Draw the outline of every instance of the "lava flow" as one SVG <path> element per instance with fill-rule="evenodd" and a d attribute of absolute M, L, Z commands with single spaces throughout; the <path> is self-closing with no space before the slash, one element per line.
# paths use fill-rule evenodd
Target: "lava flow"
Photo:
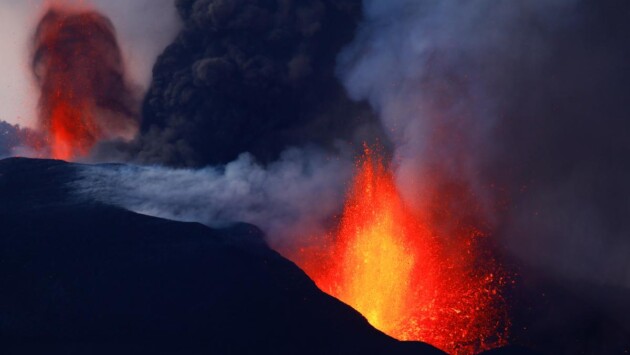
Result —
<path fill-rule="evenodd" d="M 505 344 L 509 322 L 501 292 L 505 279 L 495 260 L 479 250 L 484 236 L 474 228 L 459 228 L 456 236 L 442 236 L 428 218 L 419 217 L 407 207 L 400 196 L 391 173 L 372 150 L 366 149 L 364 158 L 360 162 L 336 233 L 327 237 L 326 247 L 318 250 L 305 249 L 295 259 L 314 280 L 321 289 L 343 301 L 363 314 L 371 324 L 385 333 L 400 340 L 417 340 L 429 343 L 452 354 L 472 354 Z"/>
<path fill-rule="evenodd" d="M 33 70 L 41 91 L 39 106 L 39 122 L 48 146 L 49 155 L 55 158 L 69 160 L 87 155 L 95 144 L 102 139 L 130 137 L 137 126 L 137 110 L 134 96 L 125 79 L 121 54 L 112 24 L 106 17 L 94 11 L 64 6 L 52 6 L 40 20 L 33 41 L 34 53 L 32 62 Z"/>

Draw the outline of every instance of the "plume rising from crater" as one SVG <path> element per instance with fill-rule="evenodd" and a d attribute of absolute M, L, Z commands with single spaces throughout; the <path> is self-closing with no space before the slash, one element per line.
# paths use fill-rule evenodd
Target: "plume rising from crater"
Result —
<path fill-rule="evenodd" d="M 138 104 L 134 90 L 126 78 L 123 59 L 114 28 L 110 20 L 100 13 L 82 6 L 53 5 L 45 13 L 39 22 L 33 38 L 32 70 L 40 90 L 39 107 L 39 125 L 46 143 L 44 147 L 39 147 L 43 154 L 55 158 L 69 160 L 85 157 L 99 141 L 120 138 L 130 139 L 135 133 L 138 122 Z"/>

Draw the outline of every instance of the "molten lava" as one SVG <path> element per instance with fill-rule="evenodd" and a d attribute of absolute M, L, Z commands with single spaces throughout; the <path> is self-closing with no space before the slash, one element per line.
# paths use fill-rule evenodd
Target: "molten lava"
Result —
<path fill-rule="evenodd" d="M 350 305 L 364 315 L 372 325 L 389 335 L 398 339 L 424 341 L 453 354 L 472 354 L 505 344 L 509 322 L 501 294 L 502 287 L 506 280 L 496 262 L 489 253 L 482 251 L 485 236 L 473 228 L 458 226 L 456 235 L 442 235 L 431 219 L 431 213 L 413 213 L 404 203 L 397 189 L 392 175 L 373 151 L 366 149 L 364 158 L 360 163 L 336 233 L 328 236 L 326 246 L 317 250 L 306 249 L 294 258 L 313 279 L 321 289 Z"/>
<path fill-rule="evenodd" d="M 39 106 L 39 114 L 40 124 L 49 147 L 49 154 L 54 158 L 69 160 L 87 155 L 95 144 L 102 139 L 130 137 L 137 126 L 137 110 L 135 98 L 125 79 L 122 58 L 113 27 L 109 20 L 97 12 L 65 6 L 50 8 L 42 18 L 37 28 L 34 38 L 33 70 L 41 91 Z"/>

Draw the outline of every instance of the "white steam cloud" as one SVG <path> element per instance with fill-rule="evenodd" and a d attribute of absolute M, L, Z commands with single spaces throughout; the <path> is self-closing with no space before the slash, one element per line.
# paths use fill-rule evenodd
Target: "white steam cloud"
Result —
<path fill-rule="evenodd" d="M 195 221 L 211 226 L 219 226 L 235 222 L 248 222 L 260 227 L 267 235 L 270 245 L 281 246 L 285 243 L 295 244 L 300 238 L 319 236 L 327 230 L 333 217 L 342 206 L 346 184 L 352 176 L 353 164 L 349 155 L 332 156 L 315 149 L 295 149 L 286 150 L 279 160 L 265 167 L 259 164 L 248 154 L 243 154 L 236 160 L 222 167 L 208 167 L 200 169 L 176 169 L 158 166 L 148 167 L 120 165 L 83 166 L 80 171 L 80 179 L 75 187 L 80 195 L 125 208 L 138 213 L 181 221 Z"/>

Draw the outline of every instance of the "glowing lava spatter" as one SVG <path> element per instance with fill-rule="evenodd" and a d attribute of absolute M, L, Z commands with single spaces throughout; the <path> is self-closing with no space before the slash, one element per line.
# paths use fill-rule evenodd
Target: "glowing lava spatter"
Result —
<path fill-rule="evenodd" d="M 40 21 L 33 39 L 33 54 L 32 67 L 41 91 L 39 103 L 39 122 L 47 143 L 50 157 L 69 160 L 87 155 L 95 144 L 102 139 L 131 137 L 137 126 L 138 111 L 135 98 L 125 78 L 122 57 L 112 24 L 106 17 L 81 5 L 51 5 Z"/>
<path fill-rule="evenodd" d="M 320 250 L 304 250 L 294 258 L 313 279 L 321 289 L 350 305 L 364 315 L 372 325 L 389 335 L 398 339 L 424 341 L 453 354 L 472 354 L 505 344 L 509 322 L 501 293 L 502 285 L 505 281 L 495 261 L 486 253 L 479 251 L 483 235 L 473 228 L 458 228 L 458 236 L 441 236 L 435 229 L 428 218 L 424 220 L 406 206 L 397 189 L 392 175 L 371 149 L 366 149 L 347 199 L 338 229 L 334 235 L 329 235 L 326 247 Z"/>

